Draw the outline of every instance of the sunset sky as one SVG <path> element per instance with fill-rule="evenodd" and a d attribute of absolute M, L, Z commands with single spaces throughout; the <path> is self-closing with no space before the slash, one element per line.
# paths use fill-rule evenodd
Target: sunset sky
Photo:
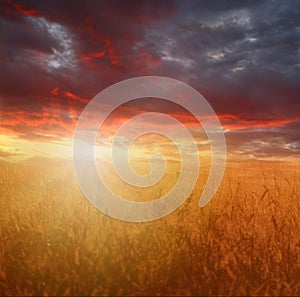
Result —
<path fill-rule="evenodd" d="M 280 160 L 300 158 L 300 1 L 94 1 L 18 1 L 6 0 L 0 2 L 0 157 L 6 160 L 23 159 L 39 155 L 51 157 L 72 157 L 72 139 L 78 117 L 87 103 L 103 89 L 122 80 L 138 76 L 155 75 L 173 78 L 189 84 L 207 99 L 217 114 L 226 132 L 228 155 L 232 157 Z M 133 114 L 145 109 L 154 111 L 158 103 L 149 98 L 141 105 L 134 103 L 123 108 L 110 124 L 117 127 Z M 174 116 L 193 130 L 195 122 L 191 115 L 175 106 L 165 105 L 161 103 L 160 110 Z M 151 144 L 144 141 L 144 147 Z"/>

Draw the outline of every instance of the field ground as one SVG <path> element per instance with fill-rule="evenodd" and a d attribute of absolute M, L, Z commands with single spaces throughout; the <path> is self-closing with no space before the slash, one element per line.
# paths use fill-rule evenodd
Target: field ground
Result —
<path fill-rule="evenodd" d="M 228 164 L 223 182 L 215 198 L 205 207 L 201 209 L 197 205 L 202 186 L 198 187 L 190 198 L 176 211 L 161 220 L 145 223 L 128 223 L 109 218 L 98 211 L 84 198 L 75 179 L 71 162 L 64 164 L 60 161 L 31 160 L 12 165 L 1 160 L 0 183 L 0 295 L 206 295 L 300 295 L 300 166 L 295 163 L 243 162 Z"/>

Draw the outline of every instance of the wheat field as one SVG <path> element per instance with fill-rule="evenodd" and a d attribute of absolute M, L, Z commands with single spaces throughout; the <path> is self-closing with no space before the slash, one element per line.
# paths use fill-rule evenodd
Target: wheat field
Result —
<path fill-rule="evenodd" d="M 71 162 L 30 160 L 14 164 L 1 161 L 0 182 L 0 295 L 152 295 L 300 295 L 300 178 L 299 163 L 290 163 L 249 161 L 228 164 L 222 185 L 214 199 L 204 208 L 198 208 L 199 197 L 203 185 L 201 184 L 178 210 L 160 220 L 144 223 L 127 223 L 110 218 L 98 211 L 87 201 L 77 185 Z"/>

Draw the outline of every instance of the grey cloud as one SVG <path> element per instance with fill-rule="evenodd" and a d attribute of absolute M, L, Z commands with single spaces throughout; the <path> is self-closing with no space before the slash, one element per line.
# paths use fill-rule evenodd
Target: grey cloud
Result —
<path fill-rule="evenodd" d="M 197 1 L 186 1 L 179 6 L 184 9 L 172 22 L 162 27 L 158 27 L 149 32 L 145 41 L 145 45 L 162 56 L 166 50 L 173 59 L 169 59 L 158 71 L 189 82 L 207 95 L 219 114 L 229 112 L 228 106 L 233 105 L 234 112 L 247 118 L 251 117 L 264 119 L 269 112 L 275 117 L 281 116 L 283 109 L 285 116 L 295 116 L 295 108 L 294 103 L 299 105 L 300 88 L 299 84 L 300 68 L 300 1 L 234 1 L 230 2 L 224 1 L 209 2 Z M 188 67 L 184 68 L 179 62 L 186 60 L 192 61 Z"/>
<path fill-rule="evenodd" d="M 268 139 L 274 146 L 279 139 L 286 145 L 283 151 L 298 152 L 300 137 L 299 133 L 300 87 L 300 1 L 294 0 L 239 1 L 176 1 L 170 2 L 140 1 L 135 2 L 75 1 L 45 1 L 30 0 L 23 3 L 25 8 L 37 10 L 37 18 L 44 19 L 53 24 L 58 24 L 63 32 L 56 32 L 69 36 L 73 53 L 66 50 L 67 39 L 54 37 L 43 25 L 15 11 L 5 2 L 0 3 L 0 26 L 1 34 L 0 65 L 1 69 L 0 92 L 1 110 L 18 110 L 42 112 L 45 105 L 55 102 L 64 112 L 71 104 L 73 109 L 82 110 L 82 105 L 63 96 L 65 90 L 85 98 L 91 98 L 104 88 L 125 78 L 142 75 L 158 75 L 172 77 L 186 82 L 200 91 L 208 100 L 218 114 L 233 114 L 250 122 L 258 120 L 267 122 L 276 119 L 294 119 L 295 123 L 288 124 L 282 127 L 267 128 L 263 131 L 233 131 L 228 134 L 232 149 L 254 142 L 259 146 L 258 139 Z M 80 55 L 105 50 L 105 38 L 109 38 L 112 44 L 110 49 L 119 60 L 119 65 L 112 65 L 108 58 L 99 58 L 84 62 L 80 60 Z M 65 49 L 65 57 L 60 56 L 49 66 L 46 61 L 56 51 L 61 52 Z M 158 59 L 158 64 L 154 64 L 139 54 L 141 50 Z M 35 131 L 24 131 L 17 125 L 14 129 L 24 132 L 24 137 L 35 137 Z M 44 131 L 62 128 L 44 125 Z M 60 95 L 52 96 L 50 91 L 56 87 Z M 42 53 L 42 62 L 32 55 Z M 56 68 L 55 63 L 67 64 Z M 265 145 L 260 146 L 270 153 Z"/>

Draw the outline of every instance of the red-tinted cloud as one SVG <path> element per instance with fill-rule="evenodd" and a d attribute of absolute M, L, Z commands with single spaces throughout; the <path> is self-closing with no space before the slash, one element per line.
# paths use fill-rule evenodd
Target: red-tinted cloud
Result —
<path fill-rule="evenodd" d="M 25 16 L 36 16 L 38 15 L 38 11 L 34 9 L 28 9 L 24 8 L 25 5 L 21 3 L 17 3 L 11 0 L 6 0 L 4 1 L 11 5 L 16 9 L 16 11 Z"/>
<path fill-rule="evenodd" d="M 232 135 L 237 131 L 244 131 L 243 137 L 239 134 L 241 144 L 250 130 L 261 129 L 259 137 L 263 138 L 272 132 L 274 137 L 280 137 L 293 144 L 300 140 L 297 128 L 300 90 L 297 80 L 299 76 L 299 61 L 297 54 L 298 18 L 289 5 L 282 3 L 283 8 L 273 11 L 272 18 L 268 18 L 268 10 L 260 7 L 269 4 L 255 3 L 234 4 L 230 10 L 207 3 L 165 1 L 161 2 L 145 1 L 63 1 L 20 1 L 8 0 L 0 2 L 0 34 L 1 38 L 0 61 L 0 97 L 1 129 L 25 138 L 51 135 L 55 137 L 71 137 L 78 117 L 85 105 L 100 91 L 114 83 L 134 76 L 149 75 L 167 76 L 187 82 L 205 96 L 219 116 L 224 128 L 231 131 Z M 136 103 L 131 106 L 124 106 L 111 118 L 114 125 L 121 123 L 140 111 L 157 111 L 156 101 L 147 100 L 142 107 Z M 173 106 L 159 104 L 159 111 L 168 113 L 192 128 L 198 124 L 191 115 Z M 263 14 L 273 24 L 266 27 L 256 15 Z M 237 146 L 237 136 L 232 142 Z"/>

